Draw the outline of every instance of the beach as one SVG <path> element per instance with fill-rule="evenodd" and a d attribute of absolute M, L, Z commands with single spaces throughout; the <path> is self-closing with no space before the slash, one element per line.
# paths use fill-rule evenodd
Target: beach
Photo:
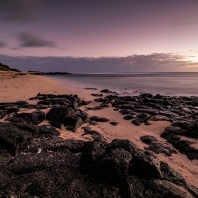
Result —
<path fill-rule="evenodd" d="M 173 149 L 177 152 L 169 156 L 163 155 L 165 153 L 153 154 L 162 161 L 168 163 L 169 166 L 180 173 L 184 178 L 188 184 L 193 185 L 198 188 L 198 159 L 189 160 L 186 155 L 183 154 L 174 148 L 172 144 L 168 143 L 166 139 L 162 138 L 161 135 L 165 130 L 165 128 L 171 126 L 171 122 L 162 120 L 156 121 L 149 121 L 149 125 L 142 123 L 138 126 L 132 123 L 128 120 L 123 119 L 123 115 L 117 111 L 115 111 L 115 107 L 109 104 L 108 108 L 102 108 L 99 110 L 92 109 L 102 103 L 93 100 L 98 97 L 91 96 L 91 94 L 101 94 L 100 90 L 88 89 L 82 89 L 80 85 L 72 84 L 70 80 L 61 81 L 51 78 L 24 73 L 6 72 L 0 72 L 0 103 L 7 103 L 19 101 L 25 101 L 31 104 L 36 104 L 39 102 L 38 98 L 34 99 L 29 99 L 37 96 L 37 94 L 52 94 L 56 95 L 67 94 L 78 95 L 78 97 L 86 101 L 91 101 L 91 103 L 80 107 L 81 110 L 87 112 L 90 118 L 93 116 L 104 117 L 108 119 L 112 122 L 117 122 L 117 125 L 112 125 L 108 122 L 98 122 L 97 125 L 91 125 L 87 123 L 82 124 L 74 133 L 64 128 L 64 127 L 57 129 L 60 133 L 60 137 L 67 141 L 68 139 L 77 140 L 90 141 L 94 139 L 89 135 L 84 135 L 84 131 L 83 127 L 91 127 L 91 129 L 101 134 L 109 144 L 114 139 L 128 139 L 140 149 L 144 150 L 148 145 L 141 141 L 140 137 L 149 135 L 155 137 L 157 140 Z M 194 146 L 198 148 L 198 140 L 193 138 L 187 137 L 186 138 L 182 136 L 183 139 L 195 142 Z M 20 113 L 28 112 L 32 112 L 32 109 L 20 109 Z M 45 125 L 49 125 L 48 121 L 44 120 L 39 126 Z M 49 108 L 41 110 L 45 113 L 49 112 Z M 109 94 L 104 93 L 103 96 L 108 96 Z M 4 121 L 5 119 L 0 120 L 0 121 Z"/>

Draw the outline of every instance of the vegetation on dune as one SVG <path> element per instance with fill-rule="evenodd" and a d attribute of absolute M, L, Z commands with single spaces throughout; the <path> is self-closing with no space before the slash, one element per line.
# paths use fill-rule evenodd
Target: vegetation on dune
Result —
<path fill-rule="evenodd" d="M 0 71 L 11 71 L 20 72 L 20 70 L 11 68 L 8 66 L 1 63 L 0 64 Z"/>

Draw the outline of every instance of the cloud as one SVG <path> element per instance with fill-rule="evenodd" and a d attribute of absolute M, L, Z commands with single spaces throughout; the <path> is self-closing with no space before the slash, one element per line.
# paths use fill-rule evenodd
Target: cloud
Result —
<path fill-rule="evenodd" d="M 20 46 L 23 47 L 54 47 L 56 46 L 54 42 L 46 40 L 42 38 L 37 35 L 30 33 L 23 32 L 25 33 L 21 33 L 17 35 L 17 36 L 21 43 Z"/>
<path fill-rule="evenodd" d="M 34 21 L 36 18 L 36 9 L 39 8 L 39 1 L 27 0 L 4 0 L 6 1 L 1 1 L 0 14 L 1 12 L 2 18 L 3 20 L 7 22 L 16 22 L 25 23 Z"/>
<path fill-rule="evenodd" d="M 154 53 L 156 54 L 142 55 L 135 55 L 124 57 L 102 57 L 98 58 L 88 57 L 42 57 L 20 56 L 12 56 L 0 55 L 1 62 L 11 66 L 11 67 L 19 69 L 23 71 L 33 70 L 46 71 L 66 71 L 76 73 L 108 73 L 131 72 L 171 72 L 198 71 L 198 63 L 195 63 L 185 60 L 183 55 L 174 54 L 170 53 L 166 54 L 160 53 L 162 54 Z"/>
<path fill-rule="evenodd" d="M 8 45 L 4 42 L 1 42 L 0 40 L 0 48 L 3 48 L 7 46 Z"/>

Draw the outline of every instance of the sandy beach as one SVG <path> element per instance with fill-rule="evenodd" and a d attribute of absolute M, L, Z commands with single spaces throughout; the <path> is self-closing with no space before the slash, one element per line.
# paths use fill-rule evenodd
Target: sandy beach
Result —
<path fill-rule="evenodd" d="M 171 125 L 171 123 L 167 121 L 152 121 L 150 125 L 146 125 L 142 124 L 139 126 L 132 125 L 130 121 L 126 120 L 123 120 L 123 115 L 113 110 L 113 107 L 109 107 L 101 110 L 96 111 L 92 110 L 85 110 L 89 107 L 93 107 L 98 105 L 98 102 L 93 101 L 94 97 L 89 94 L 94 93 L 98 93 L 99 95 L 99 90 L 84 90 L 70 84 L 66 80 L 65 83 L 47 77 L 31 75 L 31 74 L 8 72 L 0 72 L 0 102 L 4 102 L 27 101 L 31 104 L 35 104 L 36 100 L 31 101 L 29 98 L 34 97 L 39 93 L 46 94 L 77 94 L 81 98 L 92 101 L 88 106 L 80 107 L 84 110 L 91 116 L 96 116 L 108 118 L 111 121 L 119 122 L 117 126 L 110 125 L 109 123 L 100 123 L 95 126 L 91 126 L 92 129 L 95 130 L 104 136 L 107 140 L 109 142 L 116 138 L 124 139 L 128 139 L 137 145 L 141 150 L 148 146 L 140 140 L 140 136 L 147 135 L 151 135 L 155 137 L 159 140 L 168 145 L 172 148 L 172 145 L 166 142 L 166 140 L 160 137 L 165 128 Z M 198 187 L 198 160 L 194 160 L 190 161 L 186 156 L 177 151 L 177 154 L 174 154 L 170 157 L 164 156 L 162 153 L 157 155 L 160 159 L 168 163 L 171 167 L 180 172 L 189 184 L 192 184 Z M 65 129 L 59 130 L 61 133 L 61 137 L 65 139 L 78 139 L 87 141 L 91 139 L 90 135 L 81 136 L 84 132 L 82 127 L 90 125 L 87 123 L 82 126 L 74 133 L 71 132 Z M 198 144 L 198 140 L 192 139 L 197 144 Z M 45 110 L 44 109 L 45 113 L 49 110 Z M 46 122 L 39 125 L 46 124 Z M 24 110 L 25 113 L 28 110 Z M 186 138 L 190 140 L 192 138 Z"/>

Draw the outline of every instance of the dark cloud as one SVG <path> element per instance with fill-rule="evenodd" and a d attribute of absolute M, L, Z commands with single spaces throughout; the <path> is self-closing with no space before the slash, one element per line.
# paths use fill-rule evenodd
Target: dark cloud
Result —
<path fill-rule="evenodd" d="M 31 33 L 27 33 L 23 32 L 25 33 L 21 33 L 17 35 L 17 36 L 21 43 L 20 46 L 23 47 L 54 47 L 56 46 L 54 42 L 46 40 L 42 38 L 37 35 Z"/>
<path fill-rule="evenodd" d="M 155 54 L 145 55 L 136 55 L 124 57 L 106 57 L 94 58 L 72 57 L 41 57 L 19 56 L 11 57 L 13 56 L 0 55 L 1 62 L 2 62 L 20 70 L 25 71 L 31 70 L 48 71 L 66 71 L 76 73 L 105 73 L 128 72 L 169 72 L 192 71 L 198 71 L 198 63 L 193 63 L 189 61 L 186 61 L 182 55 L 174 54 L 159 54 Z"/>
<path fill-rule="evenodd" d="M 3 48 L 7 46 L 8 45 L 4 42 L 1 42 L 0 40 L 0 48 Z"/>
<path fill-rule="evenodd" d="M 35 20 L 36 18 L 36 9 L 39 8 L 39 1 L 35 0 L 36 1 L 30 0 L 4 0 L 6 1 L 1 1 L 0 11 L 2 16 L 2 18 L 4 21 L 11 22 L 23 22 L 21 23 L 31 22 Z"/>

